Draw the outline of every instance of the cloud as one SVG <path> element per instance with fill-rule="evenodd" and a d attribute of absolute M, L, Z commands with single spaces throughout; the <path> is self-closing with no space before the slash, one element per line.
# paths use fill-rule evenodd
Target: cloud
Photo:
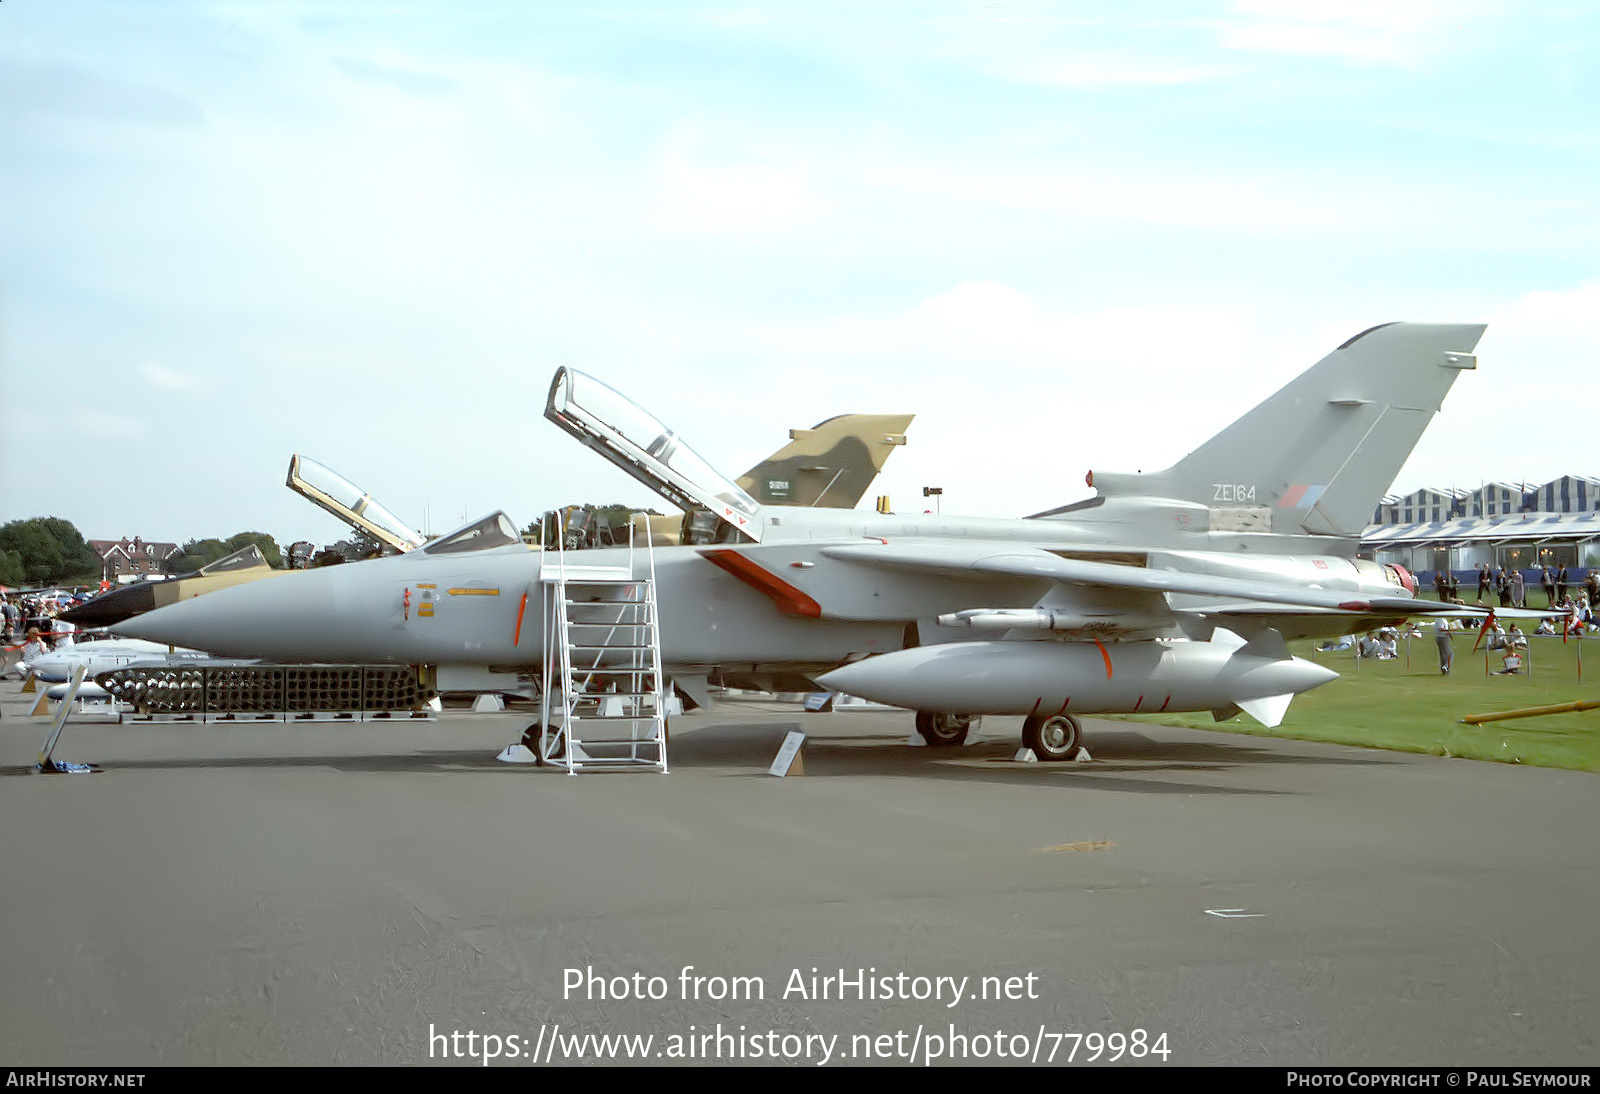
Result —
<path fill-rule="evenodd" d="M 460 85 L 450 77 L 428 72 L 382 64 L 363 58 L 334 56 L 331 60 L 333 64 L 348 74 L 362 80 L 388 85 L 414 95 L 431 96 L 453 93 L 460 89 Z"/>
<path fill-rule="evenodd" d="M 90 407 L 74 406 L 67 409 L 65 416 L 68 429 L 75 435 L 90 436 L 95 438 L 97 449 L 109 442 L 142 441 L 148 437 L 148 429 L 143 421 L 123 415 L 114 414 Z"/>
<path fill-rule="evenodd" d="M 1038 59 L 997 69 L 995 75 L 1031 84 L 1057 88 L 1096 88 L 1191 84 L 1220 79 L 1239 74 L 1237 69 L 1219 64 L 1203 64 L 1163 61 L 1159 59 L 1075 56 Z"/>
<path fill-rule="evenodd" d="M 1135 470 L 1165 466 L 1315 360 L 1271 353 L 1248 316 L 1231 310 L 1168 304 L 1077 311 L 1002 282 L 973 280 L 936 292 L 901 308 L 818 321 L 760 326 L 730 322 L 719 337 L 739 343 L 748 382 L 783 393 L 783 420 L 761 419 L 766 435 L 745 431 L 740 456 L 759 459 L 773 425 L 805 425 L 833 414 L 863 411 L 916 412 L 910 447 L 890 462 L 874 493 L 890 493 L 902 506 L 914 500 L 923 485 L 945 486 L 945 511 L 979 515 L 1019 515 L 1083 496 L 1086 469 Z"/>
<path fill-rule="evenodd" d="M 1497 340 L 1502 337 L 1520 343 L 1536 340 L 1562 345 L 1580 345 L 1600 348 L 1600 281 L 1566 291 L 1537 291 L 1524 295 L 1494 317 L 1491 328 Z M 1591 360 L 1551 362 L 1562 368 L 1589 367 Z M 1587 351 L 1592 359 L 1595 349 Z"/>
<path fill-rule="evenodd" d="M 1600 350 L 1600 281 L 1565 290 L 1539 290 L 1516 297 L 1488 316 L 1488 329 L 1478 347 L 1479 369 L 1463 375 L 1396 482 L 1394 492 L 1403 494 L 1422 486 L 1475 486 L 1491 480 L 1545 482 L 1567 473 L 1594 475 L 1597 469 L 1575 426 L 1582 418 L 1569 415 L 1568 408 L 1582 404 L 1590 394 L 1587 381 Z"/>
<path fill-rule="evenodd" d="M 145 362 L 138 367 L 138 375 L 145 384 L 162 391 L 175 392 L 186 390 L 196 386 L 196 382 L 192 376 L 179 373 L 154 362 Z"/>
<path fill-rule="evenodd" d="M 141 80 L 102 72 L 53 58 L 30 58 L 0 55 L 0 97 L 11 114 L 50 116 L 114 125 L 199 126 L 206 120 L 198 101 L 188 96 Z"/>
<path fill-rule="evenodd" d="M 1220 22 L 1219 44 L 1228 49 L 1299 56 L 1335 57 L 1363 63 L 1380 63 L 1414 68 L 1448 41 L 1458 38 L 1464 25 L 1480 21 L 1487 10 L 1484 4 L 1465 0 L 1234 0 L 1231 14 Z"/>
<path fill-rule="evenodd" d="M 804 176 L 774 164 L 753 161 L 709 163 L 702 153 L 698 137 L 681 135 L 668 140 L 658 170 L 665 230 L 669 233 L 719 237 L 791 228 L 818 215 L 818 204 Z"/>

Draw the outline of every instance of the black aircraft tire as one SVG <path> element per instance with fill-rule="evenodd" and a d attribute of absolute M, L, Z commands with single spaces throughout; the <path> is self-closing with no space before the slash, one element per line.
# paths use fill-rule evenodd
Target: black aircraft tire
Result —
<path fill-rule="evenodd" d="M 1081 746 L 1083 737 L 1081 725 L 1074 717 L 1063 714 L 1048 716 L 1030 716 L 1023 722 L 1022 743 L 1032 751 L 1039 761 L 1054 762 L 1070 760 Z"/>
<path fill-rule="evenodd" d="M 956 747 L 965 743 L 973 717 L 936 712 L 918 711 L 915 720 L 916 729 L 929 747 Z"/>
<path fill-rule="evenodd" d="M 537 758 L 537 762 L 542 764 L 545 759 L 543 748 L 543 740 L 545 728 L 541 723 L 536 722 L 529 725 L 523 736 L 523 744 L 531 750 Z M 563 736 L 554 754 L 550 758 L 554 760 L 563 759 L 565 752 L 565 740 Z"/>

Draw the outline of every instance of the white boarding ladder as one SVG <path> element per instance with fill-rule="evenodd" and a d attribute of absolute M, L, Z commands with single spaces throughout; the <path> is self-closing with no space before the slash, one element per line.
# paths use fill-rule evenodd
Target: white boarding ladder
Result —
<path fill-rule="evenodd" d="M 667 720 L 662 670 L 653 551 L 646 538 L 643 561 L 636 557 L 631 526 L 626 564 L 596 565 L 570 561 L 563 545 L 566 530 L 558 525 L 555 552 L 545 551 L 541 574 L 546 632 L 541 724 L 547 728 L 539 740 L 540 758 L 546 763 L 566 767 L 569 772 L 638 768 L 667 772 Z M 638 562 L 645 561 L 645 574 L 638 574 Z"/>

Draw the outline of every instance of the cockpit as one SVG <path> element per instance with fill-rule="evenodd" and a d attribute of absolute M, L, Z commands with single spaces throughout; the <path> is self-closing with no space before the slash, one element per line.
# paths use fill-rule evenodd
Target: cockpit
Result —
<path fill-rule="evenodd" d="M 760 507 L 742 488 L 718 472 L 656 418 L 613 389 L 583 373 L 561 367 L 554 376 L 547 403 L 546 417 L 688 514 L 686 526 L 706 511 L 725 526 L 721 533 L 759 541 L 761 533 Z M 696 534 L 705 538 L 707 530 L 699 527 Z"/>
<path fill-rule="evenodd" d="M 269 568 L 269 564 L 257 544 L 249 545 L 200 568 L 199 573 L 207 576 L 248 570 Z"/>

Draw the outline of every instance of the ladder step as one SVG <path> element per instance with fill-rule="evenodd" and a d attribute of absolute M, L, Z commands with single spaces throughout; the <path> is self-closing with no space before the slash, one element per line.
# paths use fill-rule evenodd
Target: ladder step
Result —
<path fill-rule="evenodd" d="M 632 725 L 650 725 L 655 723 L 654 715 L 630 716 L 586 716 L 574 716 L 571 726 L 580 727 L 584 725 L 615 725 L 625 723 Z"/>
<path fill-rule="evenodd" d="M 604 630 L 613 631 L 630 630 L 650 630 L 654 629 L 653 621 L 573 621 L 569 620 L 565 625 L 569 632 L 582 630 L 595 631 Z"/>

